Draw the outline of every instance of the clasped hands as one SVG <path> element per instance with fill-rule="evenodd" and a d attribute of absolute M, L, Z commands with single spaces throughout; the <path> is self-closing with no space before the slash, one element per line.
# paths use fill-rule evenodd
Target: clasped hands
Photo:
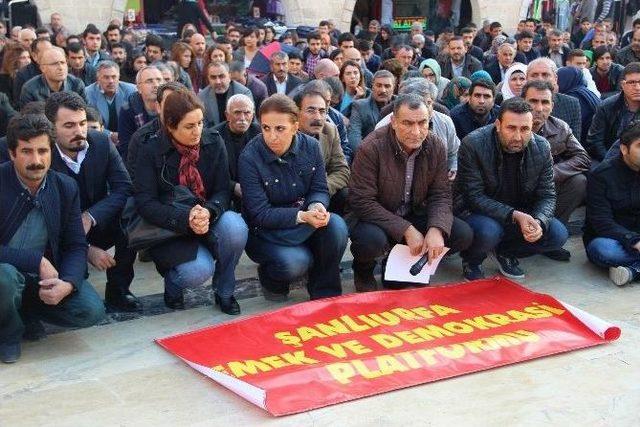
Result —
<path fill-rule="evenodd" d="M 318 229 L 327 226 L 330 218 L 330 213 L 326 209 L 321 203 L 312 203 L 309 207 L 307 211 L 300 211 L 300 218 L 303 222 L 308 224 L 314 228 Z"/>
<path fill-rule="evenodd" d="M 424 235 L 412 225 L 407 228 L 404 234 L 405 240 L 410 249 L 411 255 L 415 256 L 427 254 L 429 265 L 440 256 L 445 251 L 444 238 L 441 230 L 433 226 L 426 231 L 428 232 Z"/>
<path fill-rule="evenodd" d="M 209 231 L 210 219 L 210 211 L 206 208 L 202 207 L 201 205 L 197 204 L 190 210 L 189 217 L 189 226 L 195 234 L 201 235 L 205 234 Z"/>
<path fill-rule="evenodd" d="M 539 221 L 534 218 L 531 215 L 515 210 L 512 215 L 513 221 L 519 226 L 524 239 L 529 243 L 533 243 L 539 240 L 543 235 L 543 230 L 541 225 Z"/>

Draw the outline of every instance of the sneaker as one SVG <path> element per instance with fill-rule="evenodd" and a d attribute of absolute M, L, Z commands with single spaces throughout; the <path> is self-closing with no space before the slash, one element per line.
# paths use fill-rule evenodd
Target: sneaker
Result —
<path fill-rule="evenodd" d="M 525 273 L 519 265 L 519 262 L 517 258 L 503 256 L 497 254 L 493 254 L 494 259 L 498 265 L 500 273 L 504 276 L 513 279 L 525 279 Z"/>
<path fill-rule="evenodd" d="M 18 361 L 21 355 L 21 346 L 20 341 L 16 343 L 0 343 L 0 361 L 7 364 L 14 363 Z"/>
<path fill-rule="evenodd" d="M 634 271 L 630 268 L 623 266 L 616 267 L 609 267 L 609 277 L 612 282 L 618 286 L 623 286 L 633 281 L 634 279 Z"/>
<path fill-rule="evenodd" d="M 552 251 L 542 253 L 542 255 L 546 256 L 548 258 L 557 261 L 567 262 L 570 261 L 571 255 L 571 253 L 567 250 L 563 248 L 560 248 L 560 249 Z"/>
<path fill-rule="evenodd" d="M 485 277 L 481 264 L 471 264 L 464 261 L 462 265 L 463 269 L 463 274 L 466 281 L 471 281 L 475 280 L 484 279 Z"/>

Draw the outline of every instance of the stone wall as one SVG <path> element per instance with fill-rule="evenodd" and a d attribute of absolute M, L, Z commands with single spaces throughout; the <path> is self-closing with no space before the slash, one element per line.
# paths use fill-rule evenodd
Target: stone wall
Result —
<path fill-rule="evenodd" d="M 291 26 L 304 25 L 317 26 L 320 20 L 327 19 L 333 19 L 340 31 L 349 31 L 352 15 L 357 0 L 283 0 L 283 5 L 286 11 L 287 25 Z M 515 30 L 518 21 L 521 1 L 517 0 L 471 0 L 473 16 L 473 21 L 480 26 L 483 19 L 489 19 L 501 22 L 506 32 L 511 33 Z"/>
<path fill-rule="evenodd" d="M 50 15 L 55 12 L 62 13 L 64 25 L 73 33 L 79 33 L 83 31 L 88 23 L 93 23 L 102 30 L 106 29 L 111 19 L 116 18 L 122 19 L 124 15 L 127 0 L 35 0 L 40 12 L 43 23 L 48 23 Z"/>

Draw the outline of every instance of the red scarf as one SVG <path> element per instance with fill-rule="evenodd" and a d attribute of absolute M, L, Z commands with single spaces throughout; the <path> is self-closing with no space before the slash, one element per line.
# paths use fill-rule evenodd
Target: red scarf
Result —
<path fill-rule="evenodd" d="M 173 140 L 173 145 L 181 156 L 179 167 L 179 184 L 185 186 L 192 190 L 196 196 L 203 200 L 206 198 L 206 194 L 203 182 L 199 171 L 197 168 L 197 163 L 199 159 L 200 151 L 200 144 L 193 146 L 185 146 Z"/>

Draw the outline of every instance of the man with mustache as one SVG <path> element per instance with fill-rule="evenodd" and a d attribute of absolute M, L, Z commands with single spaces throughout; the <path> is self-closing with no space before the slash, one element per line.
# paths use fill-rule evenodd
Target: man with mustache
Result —
<path fill-rule="evenodd" d="M 7 140 L 11 161 L 0 165 L 0 362 L 15 363 L 21 356 L 21 338 L 39 339 L 44 337 L 41 320 L 68 327 L 86 327 L 96 324 L 105 316 L 102 302 L 91 285 L 85 279 L 87 256 L 87 245 L 82 226 L 78 189 L 73 179 L 50 170 L 53 142 L 53 130 L 51 124 L 43 114 L 26 114 L 13 117 L 8 126 Z"/>
<path fill-rule="evenodd" d="M 358 292 L 374 291 L 378 287 L 373 272 L 378 259 L 383 258 L 395 243 L 402 243 L 408 245 L 413 256 L 424 255 L 431 262 L 442 254 L 446 245 L 454 252 L 466 249 L 471 244 L 472 234 L 468 224 L 453 216 L 451 188 L 448 177 L 447 152 L 445 145 L 429 128 L 430 110 L 421 96 L 414 94 L 403 94 L 395 102 L 391 123 L 376 130 L 367 136 L 356 153 L 351 172 L 346 219 L 350 229 L 351 249 L 353 257 L 354 284 Z M 394 289 L 407 286 L 402 283 L 384 281 L 383 286 Z"/>
<path fill-rule="evenodd" d="M 206 127 L 214 127 L 225 120 L 224 112 L 227 104 L 227 100 L 236 94 L 243 94 L 254 100 L 250 90 L 236 81 L 232 81 L 230 76 L 229 65 L 223 62 L 213 62 L 207 65 L 205 72 L 209 84 L 197 94 L 205 107 L 205 123 Z"/>
<path fill-rule="evenodd" d="M 472 245 L 462 253 L 464 277 L 468 280 L 482 279 L 484 275 L 481 265 L 489 253 L 494 254 L 500 271 L 504 276 L 515 279 L 524 279 L 525 273 L 519 265 L 518 259 L 540 253 L 560 250 L 568 238 L 567 228 L 554 215 L 556 199 L 553 164 L 549 143 L 542 137 L 533 133 L 533 116 L 531 106 L 521 98 L 515 97 L 503 102 L 495 123 L 481 128 L 469 134 L 462 142 L 458 156 L 458 171 L 456 183 L 456 209 L 473 230 L 474 236 Z"/>
<path fill-rule="evenodd" d="M 350 174 L 350 170 L 340 143 L 340 138 L 336 126 L 327 121 L 328 104 L 323 94 L 319 91 L 305 90 L 295 99 L 299 109 L 298 119 L 299 123 L 299 131 L 315 138 L 319 141 L 325 167 L 330 200 L 328 210 L 343 216 L 347 197 L 347 186 Z"/>
<path fill-rule="evenodd" d="M 452 109 L 450 114 L 455 126 L 457 135 L 460 140 L 473 131 L 479 128 L 493 123 L 498 115 L 499 107 L 495 105 L 495 86 L 493 82 L 481 79 L 472 83 L 469 92 L 469 102 L 457 105 Z"/>
<path fill-rule="evenodd" d="M 86 112 L 87 105 L 79 96 L 69 93 L 56 93 L 48 99 L 45 108 L 45 115 L 54 124 L 55 138 L 55 146 L 52 157 L 52 169 L 69 176 L 76 181 L 80 190 L 80 207 L 82 211 L 82 224 L 89 244 L 88 253 L 88 260 L 97 270 L 106 271 L 107 281 L 105 292 L 105 305 L 109 311 L 119 311 L 132 312 L 141 310 L 141 304 L 129 290 L 134 275 L 133 264 L 137 253 L 128 248 L 127 240 L 121 229 L 119 221 L 128 196 L 132 194 L 132 184 L 123 162 L 115 147 L 104 133 L 88 131 Z M 106 250 L 115 246 L 115 255 L 111 256 Z"/>
<path fill-rule="evenodd" d="M 218 131 L 225 143 L 228 159 L 230 174 L 230 182 L 233 206 L 236 211 L 240 211 L 242 193 L 240 185 L 238 181 L 238 159 L 242 151 L 248 142 L 261 132 L 260 127 L 258 123 L 254 121 L 255 109 L 254 104 L 252 99 L 246 95 L 242 94 L 237 94 L 230 97 L 226 104 L 225 115 L 226 120 L 213 128 L 214 130 Z"/>
<path fill-rule="evenodd" d="M 557 198 L 555 216 L 567 227 L 571 213 L 585 202 L 587 180 L 586 173 L 590 169 L 591 161 L 586 151 L 575 137 L 567 123 L 551 115 L 553 107 L 553 86 L 549 82 L 541 80 L 526 83 L 522 90 L 522 97 L 531 105 L 533 116 L 533 132 L 543 137 L 549 142 L 553 159 L 554 182 Z M 560 261 L 569 261 L 571 253 L 565 249 L 542 253 L 547 257 Z"/>

